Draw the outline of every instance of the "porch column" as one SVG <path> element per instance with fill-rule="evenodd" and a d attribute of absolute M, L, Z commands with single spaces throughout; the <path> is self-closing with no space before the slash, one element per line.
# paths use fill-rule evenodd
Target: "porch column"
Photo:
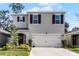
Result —
<path fill-rule="evenodd" d="M 26 35 L 24 33 L 23 38 L 23 43 L 26 44 Z"/>

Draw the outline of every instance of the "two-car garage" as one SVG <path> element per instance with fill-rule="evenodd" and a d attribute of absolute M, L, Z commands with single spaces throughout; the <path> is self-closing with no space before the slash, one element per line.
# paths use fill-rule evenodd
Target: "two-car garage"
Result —
<path fill-rule="evenodd" d="M 33 45 L 37 47 L 61 47 L 61 40 L 62 38 L 61 34 L 32 34 Z"/>

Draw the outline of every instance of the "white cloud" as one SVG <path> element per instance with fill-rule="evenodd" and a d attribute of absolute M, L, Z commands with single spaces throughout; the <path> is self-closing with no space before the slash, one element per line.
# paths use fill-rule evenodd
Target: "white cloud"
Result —
<path fill-rule="evenodd" d="M 52 8 L 48 6 L 49 7 L 35 7 L 28 11 L 53 11 L 53 9 Z"/>
<path fill-rule="evenodd" d="M 39 5 L 43 7 L 46 6 L 55 6 L 60 4 L 57 3 L 40 3 Z"/>
<path fill-rule="evenodd" d="M 35 7 L 30 10 L 28 11 L 40 11 L 40 8 L 39 7 Z"/>
<path fill-rule="evenodd" d="M 59 11 L 63 10 L 63 8 L 61 4 L 57 3 L 41 3 L 40 2 L 39 7 L 34 7 L 27 11 Z"/>
<path fill-rule="evenodd" d="M 53 9 L 52 8 L 48 6 L 49 7 L 43 7 L 42 10 L 45 11 L 53 11 Z"/>
<path fill-rule="evenodd" d="M 20 13 L 26 14 L 26 11 L 24 10 Z"/>
<path fill-rule="evenodd" d="M 61 4 L 57 3 L 40 3 L 39 5 L 42 7 L 49 7 L 53 9 L 54 10 L 60 10 L 58 11 L 63 10 L 63 6 Z"/>
<path fill-rule="evenodd" d="M 63 9 L 63 7 L 62 6 L 58 6 L 57 10 L 58 9 Z"/>

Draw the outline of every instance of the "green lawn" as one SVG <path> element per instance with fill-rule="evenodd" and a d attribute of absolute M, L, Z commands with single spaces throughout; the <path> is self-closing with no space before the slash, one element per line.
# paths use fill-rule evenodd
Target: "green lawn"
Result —
<path fill-rule="evenodd" d="M 79 48 L 67 48 L 70 50 L 74 52 L 79 53 Z"/>
<path fill-rule="evenodd" d="M 30 52 L 27 51 L 23 49 L 9 50 L 5 50 L 3 52 L 0 48 L 0 56 L 29 56 Z"/>

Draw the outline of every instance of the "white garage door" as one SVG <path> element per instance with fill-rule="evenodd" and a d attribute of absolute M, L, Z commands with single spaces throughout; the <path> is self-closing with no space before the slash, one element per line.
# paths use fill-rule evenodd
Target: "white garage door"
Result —
<path fill-rule="evenodd" d="M 61 45 L 61 35 L 59 34 L 46 34 L 48 35 L 44 34 L 34 34 L 32 35 L 33 39 L 33 45 L 35 45 L 37 47 L 60 47 Z"/>

